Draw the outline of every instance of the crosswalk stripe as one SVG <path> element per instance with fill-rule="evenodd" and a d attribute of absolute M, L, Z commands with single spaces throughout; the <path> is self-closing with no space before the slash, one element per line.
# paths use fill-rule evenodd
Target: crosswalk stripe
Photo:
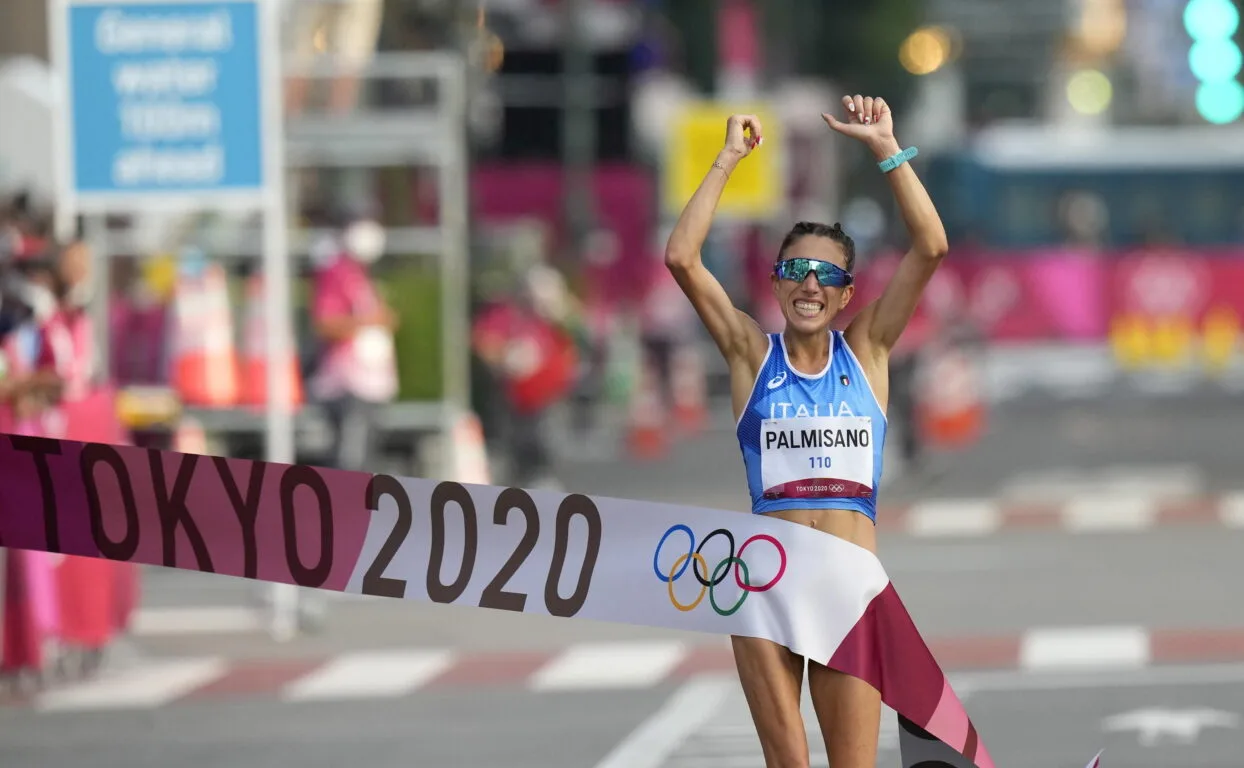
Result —
<path fill-rule="evenodd" d="M 1035 630 L 1026 633 L 1021 644 L 1020 666 L 1027 670 L 1050 669 L 1074 667 L 1143 667 L 1150 661 L 1150 646 L 1148 633 L 1141 627 L 1120 626 L 1113 627 L 1058 628 Z"/>
<path fill-rule="evenodd" d="M 675 642 L 639 642 L 633 643 L 607 643 L 574 645 L 553 659 L 535 673 L 530 682 L 531 689 L 541 691 L 598 688 L 631 688 L 648 687 L 661 681 L 680 663 L 688 651 L 683 644 Z"/>
<path fill-rule="evenodd" d="M 98 678 L 41 694 L 36 700 L 35 709 L 48 712 L 74 710 L 151 708 L 169 703 L 215 680 L 227 671 L 227 663 L 219 659 L 187 659 L 157 662 L 141 668 L 102 673 Z"/>
<path fill-rule="evenodd" d="M 252 608 L 229 606 L 207 606 L 194 608 L 165 607 L 161 608 L 145 607 L 135 612 L 130 630 L 137 636 L 212 634 L 242 633 L 262 631 L 266 628 L 264 619 L 260 612 Z"/>
<path fill-rule="evenodd" d="M 906 527 L 911 534 L 919 536 L 934 536 L 979 535 L 995 532 L 1002 525 L 1002 516 L 998 505 L 990 501 L 965 499 L 961 500 L 943 500 L 918 503 L 909 508 Z"/>
<path fill-rule="evenodd" d="M 286 686 L 281 697 L 288 701 L 334 700 L 352 698 L 376 698 L 401 696 L 410 693 L 446 670 L 452 664 L 454 653 L 442 650 L 432 651 L 377 651 L 345 654 L 334 659 L 319 669 Z"/>
<path fill-rule="evenodd" d="M 1224 525 L 1234 528 L 1244 528 L 1244 492 L 1238 492 L 1224 495 L 1219 503 L 1219 516 Z"/>
<path fill-rule="evenodd" d="M 1063 511 L 1065 527 L 1071 531 L 1112 531 L 1145 529 L 1155 525 L 1159 512 L 1159 505 L 1153 497 L 1129 496 L 1103 496 L 1078 497 L 1065 506 Z"/>

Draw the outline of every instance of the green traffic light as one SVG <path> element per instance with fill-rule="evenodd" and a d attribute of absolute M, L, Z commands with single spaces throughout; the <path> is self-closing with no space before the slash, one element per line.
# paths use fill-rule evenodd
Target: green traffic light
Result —
<path fill-rule="evenodd" d="M 1244 55 L 1236 44 L 1227 38 L 1219 40 L 1202 40 L 1194 43 L 1189 52 L 1189 64 L 1192 72 L 1200 82 L 1211 82 L 1235 79 L 1244 64 Z"/>
<path fill-rule="evenodd" d="M 1185 28 L 1192 39 L 1198 41 L 1210 39 L 1223 39 L 1232 37 L 1239 25 L 1239 12 L 1231 0 L 1190 0 L 1185 8 L 1183 16 Z"/>
<path fill-rule="evenodd" d="M 1234 79 L 1216 82 L 1202 83 L 1198 88 L 1196 95 L 1196 106 L 1199 114 L 1207 121 L 1214 124 L 1227 124 L 1239 119 L 1244 112 L 1244 86 Z"/>

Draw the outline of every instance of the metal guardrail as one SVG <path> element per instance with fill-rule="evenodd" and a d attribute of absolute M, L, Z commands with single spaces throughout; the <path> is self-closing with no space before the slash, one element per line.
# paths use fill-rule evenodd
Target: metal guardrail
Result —
<path fill-rule="evenodd" d="M 249 225 L 230 226 L 219 232 L 211 231 L 210 224 L 201 235 L 188 235 L 185 241 L 209 251 L 213 259 L 246 258 L 258 258 L 262 256 L 260 228 Z M 438 227 L 391 227 L 386 229 L 385 253 L 406 256 L 436 254 L 444 249 L 444 241 Z M 292 259 L 306 258 L 311 244 L 322 237 L 332 234 L 331 230 L 319 228 L 294 228 L 289 233 L 290 255 Z M 127 231 L 109 231 L 104 237 L 106 247 L 113 253 L 146 254 L 148 249 L 135 234 Z"/>
<path fill-rule="evenodd" d="M 377 421 L 377 428 L 390 432 L 414 432 L 442 430 L 446 420 L 452 413 L 452 406 L 439 402 L 398 402 L 382 406 Z M 200 408 L 188 407 L 182 409 L 182 414 L 198 421 L 208 432 L 240 434 L 262 434 L 265 428 L 260 418 L 262 411 L 257 408 Z M 305 427 L 321 423 L 324 418 L 322 407 L 314 403 L 308 403 L 297 410 L 294 415 L 296 428 Z"/>

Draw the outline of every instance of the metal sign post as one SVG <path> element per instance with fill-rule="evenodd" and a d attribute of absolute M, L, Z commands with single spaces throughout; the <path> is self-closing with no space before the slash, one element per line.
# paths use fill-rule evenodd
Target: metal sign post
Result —
<path fill-rule="evenodd" d="M 291 329 L 289 249 L 285 207 L 281 56 L 278 0 L 48 0 L 51 62 L 58 86 L 55 147 L 57 235 L 72 236 L 77 215 L 188 213 L 205 209 L 261 212 L 264 220 L 264 272 L 267 351 L 270 361 L 290 358 Z M 267 365 L 266 455 L 269 461 L 290 463 L 294 461 L 292 408 L 288 365 Z"/>
<path fill-rule="evenodd" d="M 264 219 L 264 259 L 268 356 L 286 360 L 290 338 L 289 265 L 283 177 L 283 135 L 280 111 L 281 76 L 277 0 L 53 0 L 49 4 L 52 62 L 60 91 L 56 149 L 58 227 L 64 236 L 78 215 L 186 213 L 204 209 L 262 212 Z M 292 418 L 287 366 L 268 365 L 267 457 L 270 461 L 293 462 Z"/>

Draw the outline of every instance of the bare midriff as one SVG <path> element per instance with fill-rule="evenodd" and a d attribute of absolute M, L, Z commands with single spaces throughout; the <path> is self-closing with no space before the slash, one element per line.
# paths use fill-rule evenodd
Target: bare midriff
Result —
<path fill-rule="evenodd" d="M 876 526 L 868 517 L 856 510 L 838 509 L 788 509 L 769 512 L 765 516 L 781 518 L 798 524 L 805 525 L 845 540 L 876 553 Z"/>

